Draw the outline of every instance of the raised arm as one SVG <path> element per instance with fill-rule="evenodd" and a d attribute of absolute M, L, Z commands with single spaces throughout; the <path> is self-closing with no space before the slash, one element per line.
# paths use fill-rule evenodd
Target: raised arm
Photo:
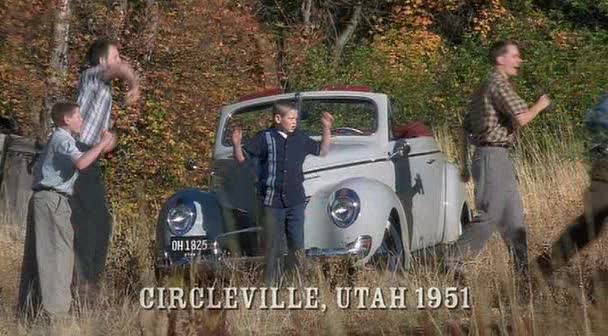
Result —
<path fill-rule="evenodd" d="M 515 120 L 518 127 L 523 127 L 531 121 L 543 110 L 547 108 L 550 104 L 550 98 L 546 95 L 542 95 L 535 104 L 528 108 L 525 112 L 515 115 Z"/>
<path fill-rule="evenodd" d="M 496 87 L 493 92 L 493 97 L 498 105 L 500 106 L 502 111 L 513 117 L 515 127 L 519 128 L 525 126 L 531 121 L 543 110 L 548 107 L 551 102 L 547 95 L 542 95 L 535 104 L 529 107 L 526 102 L 517 95 L 511 86 L 507 84 L 503 84 Z"/>
<path fill-rule="evenodd" d="M 111 145 L 114 140 L 114 135 L 107 131 L 103 133 L 101 141 L 90 149 L 81 155 L 79 159 L 74 162 L 75 167 L 79 170 L 85 169 L 91 165 L 102 153 L 107 146 Z"/>
<path fill-rule="evenodd" d="M 118 64 L 106 66 L 103 75 L 104 80 L 108 81 L 116 78 L 127 82 L 129 89 L 126 100 L 127 104 L 131 104 L 136 101 L 139 97 L 139 81 L 137 76 L 135 72 L 131 66 L 127 62 L 123 62 Z"/>
<path fill-rule="evenodd" d="M 245 157 L 243 151 L 241 142 L 242 140 L 242 129 L 239 127 L 235 127 L 233 130 L 232 134 L 232 138 L 233 148 L 234 157 L 237 161 L 237 162 L 241 163 L 245 161 Z"/>
<path fill-rule="evenodd" d="M 105 154 L 110 152 L 113 151 L 117 144 L 118 140 L 116 133 L 110 132 L 113 136 L 112 135 L 112 139 L 102 150 L 102 154 Z"/>
<path fill-rule="evenodd" d="M 329 112 L 324 112 L 321 120 L 323 125 L 322 138 L 320 150 L 320 156 L 326 156 L 329 152 L 331 140 L 331 131 L 334 120 L 334 118 Z"/>
<path fill-rule="evenodd" d="M 129 85 L 129 89 L 130 89 L 138 85 L 138 80 L 134 70 L 128 63 L 124 62 L 116 64 L 107 65 L 103 71 L 103 78 L 107 81 L 115 79 L 125 80 Z"/>

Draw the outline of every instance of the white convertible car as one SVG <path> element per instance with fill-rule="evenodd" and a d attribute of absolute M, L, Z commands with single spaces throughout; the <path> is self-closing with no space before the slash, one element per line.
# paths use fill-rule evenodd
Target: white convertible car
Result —
<path fill-rule="evenodd" d="M 197 263 L 212 263 L 217 266 L 229 260 L 257 258 L 263 255 L 262 228 L 256 225 L 258 204 L 255 191 L 257 162 L 253 161 L 240 165 L 234 160 L 230 136 L 231 128 L 236 124 L 243 128 L 244 142 L 257 132 L 272 125 L 272 103 L 287 100 L 295 102 L 301 112 L 299 127 L 313 138 L 320 140 L 322 111 L 330 111 L 335 117 L 330 153 L 325 157 L 307 156 L 303 167 L 306 199 L 305 246 L 307 256 L 352 256 L 364 264 L 378 256 L 387 256 L 391 265 L 409 266 L 411 252 L 456 241 L 470 218 L 464 187 L 456 167 L 448 162 L 431 135 L 397 139 L 392 132 L 392 106 L 388 95 L 353 88 L 336 90 L 266 95 L 247 98 L 222 108 L 213 153 L 213 167 L 208 190 L 193 188 L 178 191 L 166 202 L 159 216 L 157 227 L 157 269 L 163 271 L 175 266 Z"/>

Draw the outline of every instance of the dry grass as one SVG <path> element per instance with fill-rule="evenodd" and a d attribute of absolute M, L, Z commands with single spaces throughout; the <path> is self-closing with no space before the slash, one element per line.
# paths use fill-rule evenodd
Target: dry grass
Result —
<path fill-rule="evenodd" d="M 150 246 L 155 221 L 148 218 L 146 209 L 139 216 L 119 218 L 109 265 L 108 279 L 101 299 L 94 306 L 84 307 L 71 323 L 56 334 L 91 335 L 297 335 L 314 332 L 324 335 L 594 335 L 608 334 L 608 324 L 603 318 L 608 311 L 607 292 L 608 284 L 597 279 L 608 270 L 608 239 L 606 234 L 563 270 L 563 277 L 573 282 L 568 288 L 555 288 L 535 283 L 533 300 L 529 305 L 516 300 L 513 276 L 504 245 L 497 235 L 480 256 L 468 264 L 467 286 L 471 289 L 472 309 L 415 309 L 415 290 L 420 287 L 449 287 L 457 286 L 451 275 L 439 271 L 434 263 L 418 263 L 404 275 L 393 275 L 366 268 L 356 270 L 350 277 L 342 264 L 331 264 L 324 271 L 319 265 L 312 267 L 305 280 L 305 286 L 319 287 L 321 302 L 327 304 L 327 311 L 307 310 L 272 311 L 256 309 L 251 310 L 215 311 L 143 311 L 137 305 L 137 288 L 152 284 Z M 529 232 L 530 256 L 534 257 L 543 251 L 582 210 L 581 197 L 587 185 L 586 167 L 581 159 L 568 153 L 579 153 L 583 150 L 570 133 L 566 133 L 564 141 L 524 142 L 517 151 L 516 164 L 519 175 Z M 4 232 L 0 238 L 0 303 L 0 335 L 42 335 L 50 332 L 41 322 L 26 324 L 13 317 L 22 250 L 22 239 Z M 338 309 L 335 302 L 333 288 L 340 285 L 389 288 L 399 286 L 409 287 L 408 310 L 378 310 Z M 250 274 L 234 273 L 216 286 L 261 286 L 256 277 Z M 439 132 L 438 137 L 445 152 L 451 157 L 456 157 L 457 149 L 447 132 Z"/>

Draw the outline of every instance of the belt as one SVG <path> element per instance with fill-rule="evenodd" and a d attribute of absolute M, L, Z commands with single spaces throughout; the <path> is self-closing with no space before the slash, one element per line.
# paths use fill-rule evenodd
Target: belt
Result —
<path fill-rule="evenodd" d="M 476 145 L 478 147 L 491 147 L 508 148 L 506 149 L 513 147 L 509 144 L 505 144 L 491 143 L 487 143 L 483 142 Z"/>
<path fill-rule="evenodd" d="M 68 198 L 72 196 L 64 192 L 62 192 L 50 187 L 35 187 L 37 188 L 33 188 L 34 193 L 35 192 L 42 191 L 49 191 L 57 193 L 63 196 Z"/>

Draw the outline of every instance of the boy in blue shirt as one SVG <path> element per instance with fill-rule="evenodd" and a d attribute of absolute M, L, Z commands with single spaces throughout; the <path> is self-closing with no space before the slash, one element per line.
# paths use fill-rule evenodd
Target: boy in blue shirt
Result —
<path fill-rule="evenodd" d="M 40 303 L 45 313 L 52 319 L 64 316 L 68 313 L 71 301 L 70 289 L 74 262 L 73 240 L 74 234 L 70 219 L 71 209 L 68 198 L 72 195 L 75 181 L 78 176 L 78 170 L 87 168 L 102 154 L 112 149 L 115 144 L 115 136 L 105 131 L 99 143 L 83 153 L 77 147 L 73 136 L 81 131 L 82 120 L 77 103 L 61 102 L 54 105 L 51 112 L 53 121 L 57 127 L 51 136 L 42 154 L 34 167 L 32 188 L 33 192 L 29 203 L 28 220 L 19 296 L 19 308 L 24 312 L 34 313 Z"/>
<path fill-rule="evenodd" d="M 258 196 L 263 204 L 262 216 L 264 223 L 266 250 L 266 278 L 268 282 L 275 283 L 280 275 L 276 267 L 277 262 L 283 252 L 286 240 L 288 252 L 288 265 L 294 265 L 296 261 L 296 254 L 300 254 L 304 247 L 304 228 L 305 197 L 303 185 L 303 164 L 305 157 L 309 154 L 320 156 L 325 156 L 329 150 L 333 117 L 327 111 L 323 115 L 321 121 L 323 125 L 322 142 L 316 141 L 297 129 L 298 112 L 294 104 L 286 102 L 274 104 L 273 111 L 274 127 L 261 131 L 247 144 L 241 147 L 242 131 L 239 127 L 233 131 L 232 138 L 235 159 L 240 163 L 246 161 L 245 152 L 248 156 L 258 158 L 261 166 L 258 176 Z"/>

